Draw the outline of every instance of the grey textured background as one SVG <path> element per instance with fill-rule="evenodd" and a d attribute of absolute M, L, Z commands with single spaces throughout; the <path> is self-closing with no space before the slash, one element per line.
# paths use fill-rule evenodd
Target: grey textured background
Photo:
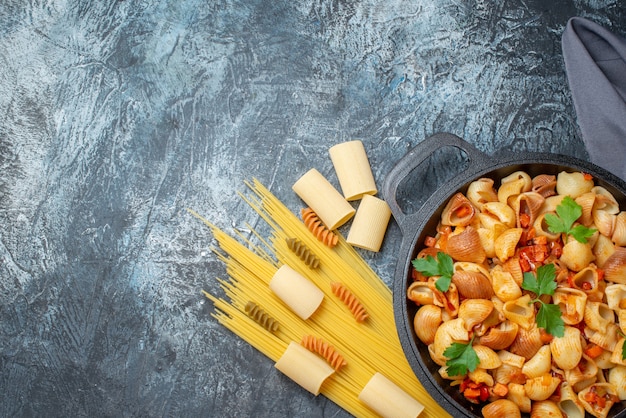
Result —
<path fill-rule="evenodd" d="M 334 143 L 356 138 L 363 140 L 379 186 L 396 161 L 423 138 L 440 130 L 456 133 L 489 154 L 500 149 L 552 151 L 585 158 L 563 66 L 559 39 L 569 16 L 586 16 L 623 35 L 626 30 L 626 6 L 619 0 L 499 1 L 431 0 L 344 1 L 328 0 L 261 1 L 257 0 L 30 1 L 2 0 L 0 12 L 0 416 L 346 416 L 344 412 L 323 397 L 314 398 L 274 370 L 273 363 L 222 327 L 210 315 L 213 306 L 201 296 L 201 288 L 217 292 L 215 276 L 224 276 L 223 266 L 210 252 L 212 234 L 184 211 L 193 208 L 226 230 L 259 221 L 236 193 L 247 178 L 257 177 L 295 211 L 302 205 L 290 188 L 298 176 L 313 166 L 335 181 L 327 150 Z M 392 223 L 380 254 L 362 253 L 384 280 L 390 280 L 401 235 Z M 419 196 L 435 185 L 415 185 Z"/>

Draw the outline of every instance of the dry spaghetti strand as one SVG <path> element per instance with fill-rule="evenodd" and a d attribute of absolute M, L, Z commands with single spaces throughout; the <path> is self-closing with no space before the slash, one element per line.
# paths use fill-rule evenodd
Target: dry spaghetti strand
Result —
<path fill-rule="evenodd" d="M 322 356 L 329 364 L 332 367 L 337 371 L 338 371 L 344 366 L 348 364 L 342 355 L 336 351 L 334 347 L 320 338 L 310 335 L 305 335 L 301 341 L 301 345 L 309 350 Z"/>
<path fill-rule="evenodd" d="M 321 221 L 316 213 L 312 209 L 307 207 L 302 209 L 301 212 L 302 219 L 304 223 L 307 227 L 314 235 L 317 239 L 329 247 L 332 248 L 336 246 L 338 241 L 338 236 L 333 232 L 326 227 Z"/>
<path fill-rule="evenodd" d="M 346 304 L 352 313 L 355 318 L 357 322 L 364 322 L 369 316 L 368 312 L 362 304 L 354 294 L 346 287 L 342 284 L 334 281 L 331 285 L 331 290 L 342 302 Z"/>

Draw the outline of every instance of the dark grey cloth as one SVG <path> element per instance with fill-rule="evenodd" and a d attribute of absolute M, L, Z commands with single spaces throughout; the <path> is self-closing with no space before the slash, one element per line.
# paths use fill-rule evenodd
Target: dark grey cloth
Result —
<path fill-rule="evenodd" d="M 569 20 L 562 36 L 562 46 L 567 76 L 582 136 L 592 162 L 608 170 L 626 180 L 626 39 L 620 37 L 596 23 L 580 17 L 574 17 Z"/>

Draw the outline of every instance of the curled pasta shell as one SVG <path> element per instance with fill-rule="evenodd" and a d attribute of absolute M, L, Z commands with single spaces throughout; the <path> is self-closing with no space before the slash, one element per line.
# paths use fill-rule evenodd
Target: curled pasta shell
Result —
<path fill-rule="evenodd" d="M 474 206 L 481 210 L 484 203 L 497 201 L 498 199 L 497 195 L 493 186 L 495 182 L 489 178 L 480 178 L 480 179 L 473 181 L 468 187 L 466 194 L 467 197 Z"/>
<path fill-rule="evenodd" d="M 504 270 L 499 266 L 495 266 L 492 272 L 492 284 L 494 292 L 498 298 L 504 302 L 515 300 L 522 296 L 522 291 L 514 279 L 512 274 Z"/>
<path fill-rule="evenodd" d="M 539 330 L 536 326 L 531 326 L 529 329 L 519 328 L 518 333 L 514 341 L 510 346 L 509 351 L 523 357 L 528 360 L 533 357 L 544 344 L 541 338 L 541 334 Z"/>
<path fill-rule="evenodd" d="M 623 337 L 618 339 L 615 345 L 611 355 L 611 360 L 614 364 L 619 365 L 626 366 L 626 359 L 623 359 L 622 356 L 623 345 L 626 344 L 626 340 Z"/>
<path fill-rule="evenodd" d="M 554 337 L 550 343 L 552 358 L 558 367 L 564 370 L 568 370 L 577 366 L 582 356 L 581 332 L 577 328 L 570 326 L 565 326 L 564 335 L 561 337 Z"/>
<path fill-rule="evenodd" d="M 497 192 L 498 200 L 503 203 L 508 203 L 509 198 L 530 190 L 532 186 L 532 180 L 526 172 L 522 171 L 517 171 L 503 178 Z"/>
<path fill-rule="evenodd" d="M 495 383 L 493 378 L 489 372 L 481 366 L 477 368 L 473 371 L 468 373 L 468 378 L 474 382 L 479 384 L 484 382 L 487 386 L 492 387 Z"/>
<path fill-rule="evenodd" d="M 442 322 L 442 309 L 434 305 L 425 305 L 418 309 L 414 317 L 414 329 L 418 337 L 424 344 L 428 345 L 434 343 L 435 334 L 437 329 Z"/>
<path fill-rule="evenodd" d="M 613 253 L 605 262 L 602 267 L 605 273 L 605 279 L 615 283 L 626 284 L 626 248 L 622 247 L 616 247 Z"/>
<path fill-rule="evenodd" d="M 598 368 L 594 360 L 587 355 L 583 354 L 581 360 L 577 366 L 569 370 L 566 370 L 565 373 L 566 380 L 570 385 L 575 386 L 579 383 L 591 380 L 591 381 L 595 382 L 597 373 L 598 373 Z"/>
<path fill-rule="evenodd" d="M 489 279 L 479 272 L 469 271 L 455 271 L 452 277 L 452 281 L 456 286 L 461 297 L 471 299 L 489 299 L 494 295 L 493 288 Z"/>
<path fill-rule="evenodd" d="M 560 233 L 554 233 L 550 231 L 548 224 L 545 219 L 546 214 L 551 212 L 546 212 L 538 215 L 534 221 L 533 226 L 535 230 L 537 236 L 544 236 L 550 241 L 555 241 L 560 237 Z"/>
<path fill-rule="evenodd" d="M 610 351 L 614 351 L 615 347 L 618 342 L 618 326 L 613 323 L 609 323 L 604 330 L 597 331 L 593 330 L 589 327 L 585 329 L 585 333 L 589 341 L 596 344 L 604 349 Z"/>
<path fill-rule="evenodd" d="M 534 307 L 530 302 L 530 295 L 527 294 L 517 299 L 506 302 L 503 307 L 503 313 L 506 318 L 513 322 L 518 324 L 522 329 L 528 330 L 534 323 Z"/>
<path fill-rule="evenodd" d="M 498 354 L 503 364 L 507 364 L 521 369 L 526 360 L 524 357 L 518 355 L 506 350 L 499 350 Z"/>
<path fill-rule="evenodd" d="M 480 368 L 488 370 L 495 369 L 501 366 L 502 363 L 496 352 L 492 349 L 488 347 L 479 344 L 473 345 L 473 347 L 480 361 L 479 362 Z"/>
<path fill-rule="evenodd" d="M 617 366 L 612 368 L 609 372 L 608 379 L 608 383 L 612 384 L 616 390 L 617 395 L 621 401 L 626 400 L 626 366 Z"/>
<path fill-rule="evenodd" d="M 510 383 L 523 384 L 527 378 L 522 374 L 521 367 L 515 366 L 509 364 L 503 363 L 500 367 L 493 371 L 494 380 L 498 383 L 505 385 L 509 385 Z"/>
<path fill-rule="evenodd" d="M 626 212 L 622 211 L 616 216 L 615 223 L 612 236 L 611 235 L 611 240 L 617 245 L 622 247 L 626 246 Z"/>
<path fill-rule="evenodd" d="M 606 304 L 594 301 L 587 301 L 584 312 L 584 319 L 586 326 L 595 331 L 603 332 L 606 331 L 610 324 L 615 323 L 615 315 L 613 310 Z"/>
<path fill-rule="evenodd" d="M 599 232 L 599 233 L 608 237 L 612 237 L 616 225 L 617 219 L 617 215 L 608 212 L 604 210 L 600 210 L 594 209 L 592 213 L 593 224 Z"/>
<path fill-rule="evenodd" d="M 578 324 L 584 318 L 585 312 L 585 308 L 587 301 L 587 294 L 581 290 L 565 287 L 560 287 L 555 290 L 553 297 L 553 304 L 558 305 L 561 311 L 561 317 L 564 323 L 570 325 Z"/>
<path fill-rule="evenodd" d="M 489 223 L 488 216 L 509 228 L 514 228 L 516 221 L 515 211 L 505 203 L 501 202 L 489 202 L 484 204 L 481 212 L 482 216 L 479 216 L 482 224 L 488 227 Z"/>
<path fill-rule="evenodd" d="M 526 394 L 532 401 L 540 401 L 548 399 L 554 392 L 561 383 L 561 379 L 548 373 L 541 376 L 529 379 L 527 381 L 524 386 Z"/>
<path fill-rule="evenodd" d="M 486 319 L 487 319 L 494 309 L 494 305 L 490 300 L 484 299 L 465 299 L 460 305 L 458 313 L 458 317 L 463 319 L 466 330 L 470 331 L 477 325 L 482 323 Z"/>
<path fill-rule="evenodd" d="M 434 303 L 434 294 L 431 288 L 427 282 L 421 282 L 417 281 L 412 283 L 407 290 L 407 298 L 412 301 L 420 305 L 429 305 Z"/>
<path fill-rule="evenodd" d="M 586 177 L 582 172 L 572 172 L 570 173 L 563 171 L 557 175 L 557 181 L 556 190 L 559 195 L 568 195 L 574 199 L 583 194 L 591 191 L 594 186 L 594 182 L 593 179 Z"/>
<path fill-rule="evenodd" d="M 560 399 L 558 402 L 559 409 L 564 413 L 566 417 L 571 418 L 585 418 L 585 412 L 584 408 L 572 386 L 566 382 L 562 382 L 560 389 L 561 394 Z"/>
<path fill-rule="evenodd" d="M 491 348 L 495 350 L 502 350 L 510 346 L 516 338 L 519 328 L 517 324 L 508 320 L 506 320 L 497 325 L 490 328 L 488 330 L 484 335 L 480 337 L 480 344 Z"/>
<path fill-rule="evenodd" d="M 465 327 L 464 321 L 460 317 L 452 320 L 444 322 L 438 327 L 435 336 L 432 349 L 435 357 L 444 358 L 443 352 L 454 342 L 465 342 L 469 341 L 469 337 L 468 332 Z"/>
<path fill-rule="evenodd" d="M 526 413 L 530 413 L 531 409 L 531 405 L 532 401 L 526 394 L 524 384 L 511 383 L 508 385 L 509 391 L 507 395 L 507 399 L 512 401 L 517 405 L 521 412 Z M 504 417 L 507 415 L 501 415 Z"/>
<path fill-rule="evenodd" d="M 494 245 L 495 254 L 502 262 L 506 262 L 506 260 L 513 256 L 516 248 L 518 244 L 523 232 L 523 228 L 512 228 L 505 231 L 495 240 Z"/>
<path fill-rule="evenodd" d="M 466 197 L 461 193 L 456 193 L 445 206 L 441 216 L 441 221 L 443 225 L 456 226 L 467 226 L 471 221 L 475 213 L 475 209 L 467 197 Z"/>
<path fill-rule="evenodd" d="M 556 402 L 548 400 L 542 401 L 536 401 L 532 403 L 530 418 L 563 418 L 562 412 Z"/>
<path fill-rule="evenodd" d="M 519 228 L 526 228 L 534 224 L 535 220 L 540 213 L 542 207 L 545 200 L 543 196 L 535 192 L 526 192 L 514 197 L 511 205 L 515 212 L 516 216 L 516 226 Z"/>
<path fill-rule="evenodd" d="M 526 361 L 522 368 L 522 372 L 529 378 L 534 378 L 542 376 L 547 374 L 550 372 L 552 359 L 551 352 L 549 345 L 543 345 L 537 352 L 530 360 Z"/>
<path fill-rule="evenodd" d="M 556 194 L 556 176 L 547 174 L 541 174 L 534 177 L 531 182 L 531 191 L 536 192 L 540 194 L 545 198 Z"/>
<path fill-rule="evenodd" d="M 460 233 L 450 236 L 447 243 L 446 251 L 454 260 L 478 263 L 483 263 L 486 258 L 486 253 L 482 245 L 479 234 L 473 226 L 469 226 Z"/>
<path fill-rule="evenodd" d="M 582 390 L 578 393 L 578 399 L 585 409 L 589 413 L 596 417 L 602 418 L 607 417 L 610 410 L 615 402 L 613 401 L 611 396 L 604 397 L 607 395 L 617 396 L 617 392 L 611 383 L 595 383 Z M 591 392 L 595 394 L 596 396 L 603 397 L 606 401 L 602 407 L 599 403 L 591 403 L 587 401 L 587 394 Z"/>
<path fill-rule="evenodd" d="M 589 265 L 582 269 L 575 274 L 571 281 L 576 289 L 583 291 L 587 294 L 597 291 L 599 279 L 597 270 L 595 265 Z"/>
<path fill-rule="evenodd" d="M 507 260 L 507 261 L 503 263 L 503 268 L 506 272 L 510 273 L 513 278 L 518 285 L 521 286 L 523 282 L 523 271 L 519 261 L 519 257 L 516 255 Z"/>
<path fill-rule="evenodd" d="M 620 210 L 619 208 L 619 204 L 611 192 L 610 192 L 605 188 L 601 186 L 594 186 L 591 191 L 596 194 L 597 197 L 595 207 L 596 209 L 603 210 L 611 214 L 618 214 Z"/>
<path fill-rule="evenodd" d="M 590 243 L 581 243 L 574 239 L 570 239 L 563 247 L 560 259 L 569 269 L 578 272 L 590 264 L 595 258 L 595 257 L 591 249 Z"/>
<path fill-rule="evenodd" d="M 607 304 L 609 308 L 615 311 L 622 309 L 626 309 L 626 284 L 611 284 L 606 287 L 604 292 L 605 292 Z"/>
<path fill-rule="evenodd" d="M 593 221 L 592 213 L 596 200 L 596 194 L 592 192 L 588 192 L 581 195 L 574 200 L 580 207 L 581 205 L 582 212 L 581 216 L 578 218 L 578 222 L 588 227 L 592 225 Z"/>
<path fill-rule="evenodd" d="M 598 237 L 593 247 L 593 252 L 596 258 L 596 263 L 599 267 L 603 267 L 608 258 L 614 253 L 616 248 L 611 239 L 598 233 Z"/>
<path fill-rule="evenodd" d="M 500 418 L 502 417 L 521 418 L 521 413 L 519 407 L 513 402 L 507 399 L 499 399 L 495 401 L 488 404 L 481 409 L 481 412 L 484 418 Z"/>

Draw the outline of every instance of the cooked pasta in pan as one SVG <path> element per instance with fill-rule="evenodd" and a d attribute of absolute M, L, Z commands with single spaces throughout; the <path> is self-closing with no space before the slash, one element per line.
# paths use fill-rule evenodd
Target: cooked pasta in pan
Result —
<path fill-rule="evenodd" d="M 442 368 L 438 371 L 471 402 L 483 405 L 483 416 L 519 416 L 522 412 L 536 416 L 584 416 L 585 412 L 596 417 L 606 417 L 613 404 L 626 400 L 626 351 L 623 347 L 626 327 L 626 234 L 626 214 L 608 190 L 595 184 L 592 176 L 579 172 L 562 172 L 555 176 L 543 174 L 533 178 L 525 172 L 519 171 L 505 177 L 497 187 L 492 179 L 482 178 L 470 183 L 465 194 L 457 193 L 445 205 L 435 234 L 426 239 L 412 263 L 414 280 L 407 289 L 407 298 L 418 305 L 414 326 L 417 337 L 428 347 L 431 358 Z"/>

